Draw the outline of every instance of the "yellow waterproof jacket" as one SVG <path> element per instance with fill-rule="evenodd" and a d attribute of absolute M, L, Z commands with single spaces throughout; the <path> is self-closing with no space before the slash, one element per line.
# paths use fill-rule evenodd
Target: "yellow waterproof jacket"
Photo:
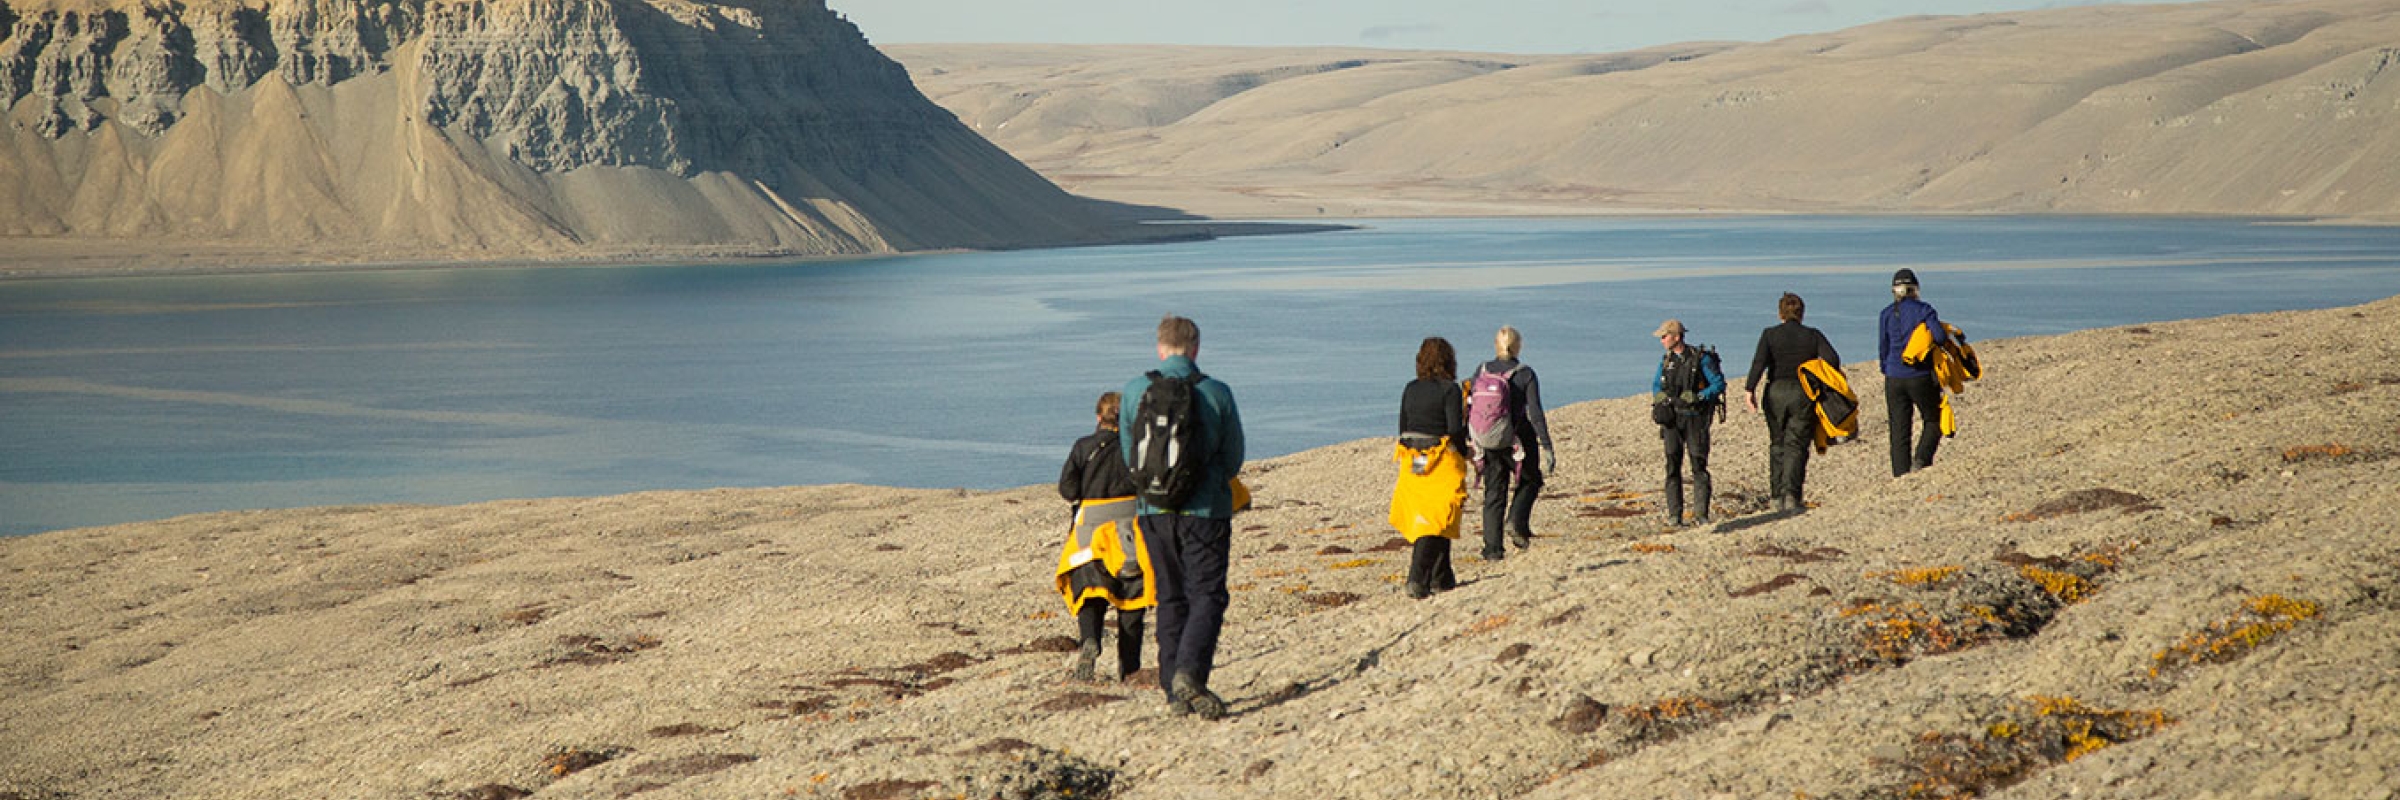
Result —
<path fill-rule="evenodd" d="M 1076 513 L 1075 524 L 1062 549 L 1056 571 L 1056 586 L 1071 611 L 1088 599 L 1101 599 L 1123 612 L 1155 606 L 1155 579 L 1138 522 L 1135 498 L 1127 497 L 1083 501 Z"/>
<path fill-rule="evenodd" d="M 1845 440 L 1857 434 L 1858 400 L 1838 366 L 1830 364 L 1822 359 L 1812 359 L 1797 368 L 1797 375 L 1804 394 L 1810 399 L 1818 421 L 1814 438 L 1815 451 L 1822 455 L 1838 438 Z"/>
<path fill-rule="evenodd" d="M 1392 460 L 1398 465 L 1398 477 L 1393 491 L 1389 515 L 1390 524 L 1410 542 L 1429 535 L 1458 539 L 1463 506 L 1468 495 L 1466 484 L 1468 470 L 1465 459 L 1453 447 L 1445 436 L 1429 448 L 1412 448 L 1396 442 Z"/>
<path fill-rule="evenodd" d="M 1902 356 L 1904 361 L 1911 364 L 1927 364 L 1930 360 L 1930 367 L 1938 383 L 1945 391 L 1940 403 L 1940 429 L 1943 437 L 1954 437 L 1957 429 L 1956 417 L 1947 394 L 1963 393 L 1965 382 L 1981 378 L 1982 370 L 1978 357 L 1961 329 L 1943 322 L 1949 341 L 1936 345 L 1926 325 L 1920 324 L 1912 334 Z"/>

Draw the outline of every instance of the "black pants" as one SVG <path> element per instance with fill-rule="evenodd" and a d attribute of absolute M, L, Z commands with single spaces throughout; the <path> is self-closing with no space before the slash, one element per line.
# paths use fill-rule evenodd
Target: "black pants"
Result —
<path fill-rule="evenodd" d="M 1140 610 L 1118 611 L 1118 658 L 1120 666 L 1119 676 L 1130 675 L 1139 669 L 1143 635 L 1145 612 Z M 1105 615 L 1112 606 L 1105 600 L 1093 598 L 1084 600 L 1078 612 L 1080 642 L 1087 647 L 1096 647 L 1102 637 Z"/>
<path fill-rule="evenodd" d="M 1940 442 L 1939 413 L 1941 389 L 1931 374 L 1909 378 L 1887 379 L 1885 392 L 1890 429 L 1892 474 L 1897 477 L 1914 470 L 1931 466 Z M 1923 420 L 1922 434 L 1911 451 L 1912 413 Z"/>
<path fill-rule="evenodd" d="M 1812 404 L 1797 381 L 1779 380 L 1768 382 L 1764 406 L 1769 442 L 1770 492 L 1773 497 L 1789 497 L 1796 503 L 1801 502 L 1807 467 L 1818 425 Z"/>
<path fill-rule="evenodd" d="M 1712 488 L 1708 463 L 1713 416 L 1705 405 L 1695 414 L 1677 414 L 1678 424 L 1660 426 L 1666 461 L 1665 495 L 1668 517 L 1677 524 L 1682 521 L 1685 506 L 1683 492 L 1684 477 L 1683 470 L 1684 462 L 1688 460 L 1692 475 L 1694 519 L 1708 519 L 1711 515 L 1710 507 Z"/>
<path fill-rule="evenodd" d="M 1452 540 L 1439 535 L 1425 535 L 1413 542 L 1411 559 L 1406 578 L 1407 584 L 1432 591 L 1445 591 L 1455 587 L 1456 581 L 1451 559 Z"/>
<path fill-rule="evenodd" d="M 1495 560 L 1504 556 L 1503 529 L 1523 539 L 1531 537 L 1528 516 L 1543 481 L 1538 452 L 1528 446 L 1516 450 L 1483 450 L 1483 558 Z M 1521 471 L 1513 495 L 1510 489 L 1513 469 Z M 1523 452 L 1527 458 L 1521 462 L 1512 461 L 1515 452 Z"/>
<path fill-rule="evenodd" d="M 1227 585 L 1231 532 L 1231 521 L 1160 513 L 1139 518 L 1156 577 L 1160 687 L 1173 699 L 1169 686 L 1177 672 L 1191 673 L 1199 686 L 1206 689 L 1230 597 Z"/>

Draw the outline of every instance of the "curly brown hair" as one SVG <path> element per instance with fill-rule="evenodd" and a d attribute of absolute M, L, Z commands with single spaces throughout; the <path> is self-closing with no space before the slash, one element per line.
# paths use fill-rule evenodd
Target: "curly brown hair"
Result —
<path fill-rule="evenodd" d="M 1422 343 L 1416 358 L 1416 375 L 1419 380 L 1436 378 L 1446 381 L 1455 380 L 1456 366 L 1455 351 L 1451 344 L 1441 337 L 1428 337 Z"/>

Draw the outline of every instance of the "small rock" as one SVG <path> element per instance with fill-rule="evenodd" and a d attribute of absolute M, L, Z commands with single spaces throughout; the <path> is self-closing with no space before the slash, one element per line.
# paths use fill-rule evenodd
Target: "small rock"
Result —
<path fill-rule="evenodd" d="M 1626 656 L 1626 661 L 1630 666 L 1644 667 L 1653 665 L 1655 658 L 1655 649 L 1643 648 L 1634 651 Z"/>
<path fill-rule="evenodd" d="M 1750 718 L 1739 723 L 1736 728 L 1737 732 L 1752 734 L 1764 734 L 1780 723 L 1789 721 L 1791 717 L 1787 714 L 1779 712 L 1774 712 L 1755 715 Z"/>

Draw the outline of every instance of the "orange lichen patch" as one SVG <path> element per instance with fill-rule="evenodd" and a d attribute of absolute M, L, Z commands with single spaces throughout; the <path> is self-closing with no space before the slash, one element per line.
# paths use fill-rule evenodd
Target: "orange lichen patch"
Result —
<path fill-rule="evenodd" d="M 1027 615 L 1027 619 L 1032 620 L 1049 620 L 1057 617 L 1056 612 L 1051 610 L 1043 610 Z"/>
<path fill-rule="evenodd" d="M 2352 455 L 2353 451 L 2346 446 L 2336 443 L 2295 446 L 2282 451 L 2282 460 L 2287 463 L 2296 463 L 2313 460 L 2336 458 Z"/>
<path fill-rule="evenodd" d="M 1664 554 L 1677 552 L 1674 544 L 1646 542 L 1636 542 L 1628 545 L 1634 552 L 1648 554 Z"/>
<path fill-rule="evenodd" d="M 1478 635 L 1495 631 L 1510 624 L 1513 620 L 1507 615 L 1493 615 L 1476 621 L 1465 630 L 1465 635 Z"/>
<path fill-rule="evenodd" d="M 1841 616 L 1855 621 L 1855 643 L 1861 648 L 1853 666 L 1862 668 L 1880 664 L 1899 665 L 1923 657 L 1953 652 L 2005 637 L 2007 628 L 1996 613 L 1946 618 L 1918 603 L 1887 604 L 1869 601 L 1840 609 Z"/>
<path fill-rule="evenodd" d="M 1907 569 L 1866 573 L 1864 577 L 1868 579 L 1885 579 L 1902 586 L 1917 587 L 1928 587 L 1937 585 L 1961 572 L 1964 568 L 1954 565 L 1936 567 Z"/>
<path fill-rule="evenodd" d="M 2019 574 L 2039 586 L 2045 591 L 2067 604 L 2076 604 L 2088 599 L 2097 592 L 2097 586 L 2090 581 L 2075 574 L 2047 569 L 2036 565 L 2026 564 L 2018 567 Z"/>
<path fill-rule="evenodd" d="M 1903 785 L 1869 795 L 1915 798 L 1970 798 L 2020 783 L 2039 771 L 2083 757 L 2110 746 L 2140 739 L 2176 721 L 2161 711 L 2100 710 L 2068 697 L 2034 696 L 2010 705 L 2000 721 L 1987 724 L 1980 732 L 1964 734 L 1934 731 L 1918 735 L 1905 759 L 1891 763 L 1908 776 Z"/>
<path fill-rule="evenodd" d="M 1387 573 L 1381 578 L 1385 583 L 1396 584 L 1402 583 L 1406 580 L 1403 573 Z"/>
<path fill-rule="evenodd" d="M 1645 705 L 1620 708 L 1615 711 L 1623 718 L 1635 721 L 1670 721 L 1687 719 L 1720 713 L 1719 706 L 1703 698 L 1695 697 L 1670 697 Z"/>
<path fill-rule="evenodd" d="M 1246 591 L 1253 590 L 1257 587 L 1255 582 L 1242 582 L 1244 583 L 1233 584 L 1228 586 L 1228 591 Z"/>
<path fill-rule="evenodd" d="M 1360 558 L 1326 565 L 1328 569 L 1352 569 L 1376 565 L 1381 563 L 1381 559 L 1371 558 Z"/>
<path fill-rule="evenodd" d="M 2342 381 L 2336 383 L 2333 389 L 2334 394 L 2345 394 L 2364 390 L 2366 388 L 2365 384 L 2351 381 Z"/>
<path fill-rule="evenodd" d="M 1268 579 L 1304 575 L 1308 572 L 1308 567 L 1297 567 L 1286 569 L 1275 569 L 1263 568 L 1253 571 L 1252 578 Z"/>
<path fill-rule="evenodd" d="M 1307 584 L 1295 584 L 1276 587 L 1275 591 L 1286 594 L 1297 594 L 1308 591 L 1312 588 Z"/>
<path fill-rule="evenodd" d="M 1349 530 L 1351 526 L 1345 524 L 1341 525 L 1334 525 L 1327 527 L 1303 529 L 1297 533 L 1302 535 L 1330 535 L 1345 532 Z"/>
<path fill-rule="evenodd" d="M 2212 623 L 2203 630 L 2186 636 L 2167 648 L 2153 654 L 2149 677 L 2158 678 L 2173 670 L 2204 663 L 2221 663 L 2235 660 L 2293 629 L 2300 622 L 2318 617 L 2323 610 L 2317 603 L 2270 594 L 2250 598 L 2244 602 L 2243 612 Z"/>
<path fill-rule="evenodd" d="M 1715 724 L 1736 713 L 1745 704 L 1737 700 L 1720 701 L 1694 696 L 1668 697 L 1648 703 L 1609 708 L 1610 722 L 1622 730 L 1624 740 L 1636 746 L 1645 746 L 1671 740 L 1685 733 Z"/>

